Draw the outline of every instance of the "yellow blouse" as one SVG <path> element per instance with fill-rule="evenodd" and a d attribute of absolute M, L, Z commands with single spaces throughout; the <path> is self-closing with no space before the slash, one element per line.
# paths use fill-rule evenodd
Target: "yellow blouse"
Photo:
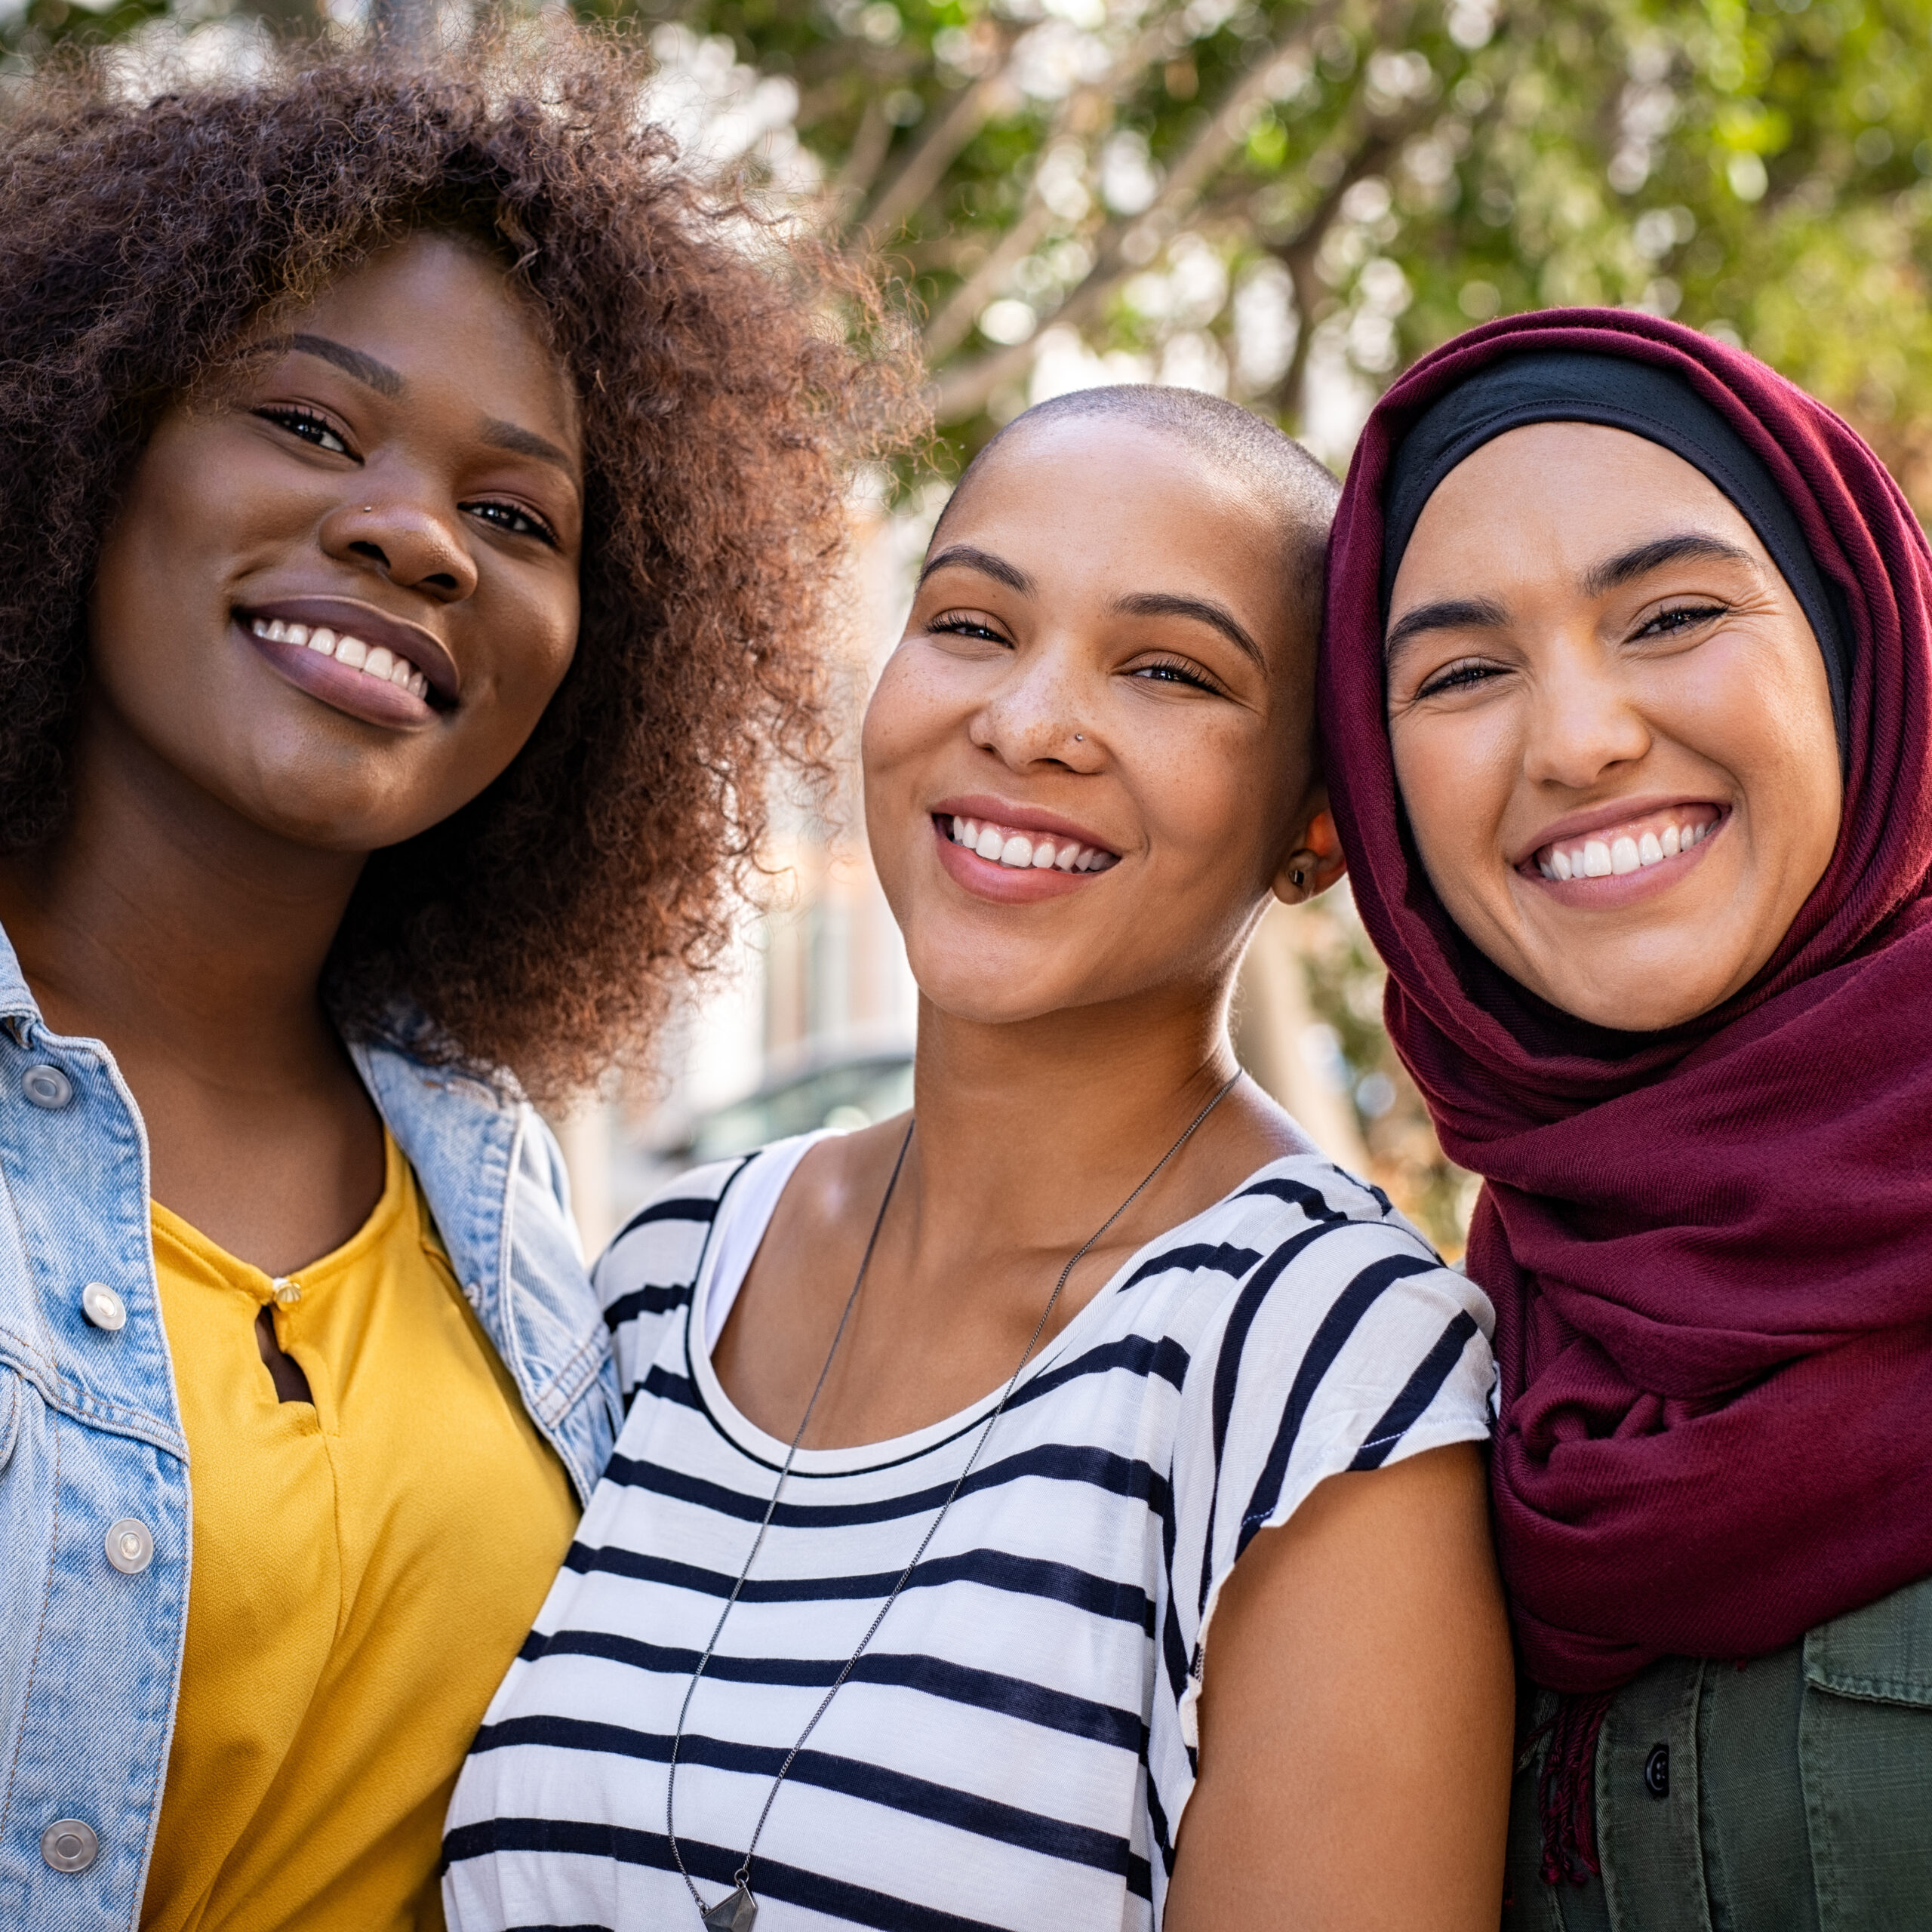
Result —
<path fill-rule="evenodd" d="M 278 1283 L 224 1252 L 157 1202 L 151 1214 L 162 1306 L 191 1459 L 192 1527 L 190 1595 L 177 1724 L 141 1921 L 143 1932 L 414 1932 L 443 1926 L 436 1871 L 446 1801 L 478 1723 L 537 1611 L 573 1535 L 579 1509 L 564 1468 L 526 1416 L 514 1386 L 457 1286 L 411 1168 L 389 1138 L 384 1192 L 369 1221 L 341 1248 Z M 278 1402 L 254 1331 L 262 1305 L 272 1303 L 279 1343 L 306 1374 L 314 1402 Z"/>

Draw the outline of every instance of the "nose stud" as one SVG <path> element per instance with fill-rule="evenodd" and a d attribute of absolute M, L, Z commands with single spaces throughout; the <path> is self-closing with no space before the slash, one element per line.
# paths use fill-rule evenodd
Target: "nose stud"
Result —
<path fill-rule="evenodd" d="M 1078 743 L 1084 742 L 1084 734 L 1075 734 L 1075 742 Z"/>

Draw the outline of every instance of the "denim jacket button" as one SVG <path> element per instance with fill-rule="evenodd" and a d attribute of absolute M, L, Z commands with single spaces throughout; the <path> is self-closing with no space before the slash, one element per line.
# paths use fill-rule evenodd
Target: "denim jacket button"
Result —
<path fill-rule="evenodd" d="M 67 1106 L 73 1096 L 72 1082 L 60 1067 L 45 1063 L 29 1067 L 23 1077 L 22 1085 L 26 1099 L 36 1107 L 48 1110 L 57 1110 Z"/>
<path fill-rule="evenodd" d="M 128 1518 L 118 1520 L 110 1526 L 105 1540 L 107 1558 L 112 1565 L 123 1574 L 139 1574 L 151 1564 L 154 1552 L 153 1539 L 149 1527 L 136 1518 Z"/>
<path fill-rule="evenodd" d="M 122 1297 L 103 1283 L 88 1282 L 83 1289 L 81 1299 L 82 1311 L 88 1321 L 97 1328 L 111 1333 L 120 1331 L 127 1323 L 127 1310 Z"/>
<path fill-rule="evenodd" d="M 97 1859 L 100 1843 L 95 1829 L 84 1822 L 70 1819 L 55 1821 L 46 1826 L 41 1836 L 40 1844 L 44 1860 L 51 1869 L 64 1873 L 85 1871 Z"/>

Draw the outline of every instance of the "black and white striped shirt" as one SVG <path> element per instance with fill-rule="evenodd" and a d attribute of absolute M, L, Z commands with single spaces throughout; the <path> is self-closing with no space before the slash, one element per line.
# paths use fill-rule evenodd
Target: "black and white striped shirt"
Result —
<path fill-rule="evenodd" d="M 1487 1435 L 1492 1312 L 1480 1290 L 1438 1260 L 1383 1198 L 1316 1157 L 1264 1167 L 1232 1195 L 1143 1247 L 1031 1364 L 940 1534 L 780 1789 L 753 1869 L 761 1932 L 864 1926 L 901 1932 L 1080 1932 L 1158 1924 L 1179 1822 L 1195 1781 L 1195 1710 L 1205 1628 L 1220 1586 L 1255 1532 L 1282 1523 L 1324 1477 Z M 780 1146 L 685 1176 L 644 1209 L 611 1244 L 598 1272 L 630 1408 L 616 1453 L 531 1637 L 490 1708 L 454 1797 L 445 1844 L 452 1928 L 698 1929 L 663 1831 L 668 1755 L 688 1678 L 748 1552 L 786 1448 L 737 1412 L 710 1367 L 707 1303 L 734 1294 L 775 1200 L 771 1163 L 795 1163 L 798 1149 Z M 691 1706 L 677 1778 L 678 1841 L 708 1905 L 727 1894 L 774 1773 L 900 1571 L 969 1454 L 998 1393 L 917 1434 L 860 1447 L 801 1452 L 765 1544 Z"/>

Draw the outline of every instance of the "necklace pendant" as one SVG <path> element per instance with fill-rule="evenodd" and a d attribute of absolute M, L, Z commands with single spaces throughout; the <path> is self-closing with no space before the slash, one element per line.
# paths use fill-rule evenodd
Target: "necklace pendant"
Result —
<path fill-rule="evenodd" d="M 741 1880 L 731 1894 L 702 1914 L 703 1924 L 711 1932 L 752 1932 L 758 1908 L 746 1882 Z"/>

